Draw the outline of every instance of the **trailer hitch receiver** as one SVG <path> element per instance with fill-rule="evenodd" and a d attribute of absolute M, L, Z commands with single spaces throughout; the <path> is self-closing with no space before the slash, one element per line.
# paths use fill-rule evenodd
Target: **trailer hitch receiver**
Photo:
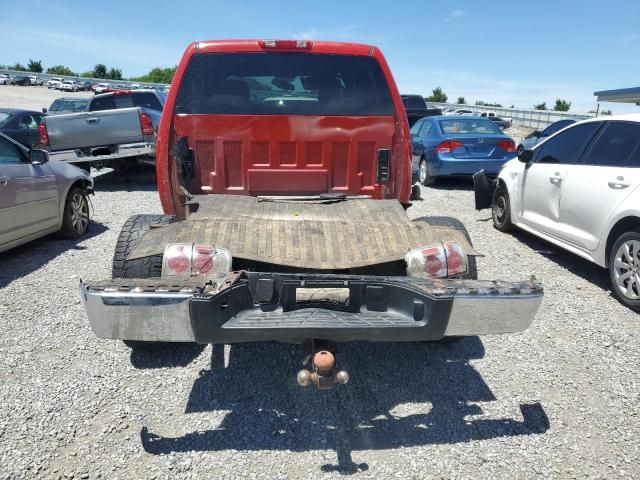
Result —
<path fill-rule="evenodd" d="M 346 384 L 349 379 L 349 374 L 343 370 L 334 372 L 335 362 L 335 357 L 329 350 L 320 350 L 313 355 L 313 372 L 305 369 L 299 371 L 297 375 L 297 380 L 298 384 L 304 387 L 314 384 L 320 389 L 330 389 L 336 384 Z"/>

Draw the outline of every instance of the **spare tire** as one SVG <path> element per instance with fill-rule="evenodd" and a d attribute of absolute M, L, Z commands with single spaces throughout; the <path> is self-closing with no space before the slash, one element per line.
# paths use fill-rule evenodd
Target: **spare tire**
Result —
<path fill-rule="evenodd" d="M 160 277 L 162 268 L 162 255 L 157 255 L 129 260 L 127 258 L 131 252 L 135 249 L 144 233 L 148 231 L 154 225 L 168 225 L 175 222 L 175 216 L 169 215 L 157 215 L 144 214 L 131 216 L 123 226 L 119 235 L 116 245 L 113 259 L 112 278 L 143 278 Z"/>

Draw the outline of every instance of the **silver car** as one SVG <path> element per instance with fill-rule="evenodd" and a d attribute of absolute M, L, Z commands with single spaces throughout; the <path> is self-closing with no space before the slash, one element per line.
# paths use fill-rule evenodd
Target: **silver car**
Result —
<path fill-rule="evenodd" d="M 43 150 L 29 150 L 0 132 L 0 252 L 49 234 L 59 231 L 65 238 L 79 238 L 87 232 L 89 224 L 89 205 L 87 196 L 93 191 L 93 181 L 90 175 L 79 168 L 64 162 L 49 161 L 47 152 Z"/>

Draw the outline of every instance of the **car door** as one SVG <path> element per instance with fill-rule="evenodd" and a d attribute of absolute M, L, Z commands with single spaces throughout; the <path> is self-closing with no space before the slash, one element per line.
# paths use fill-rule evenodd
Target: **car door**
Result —
<path fill-rule="evenodd" d="M 48 165 L 32 165 L 24 153 L 15 144 L 0 136 L 0 245 L 15 241 L 42 231 L 56 227 L 59 223 L 60 216 L 59 199 L 56 179 Z"/>
<path fill-rule="evenodd" d="M 563 184 L 569 175 L 571 171 L 580 160 L 585 149 L 601 126 L 601 122 L 587 122 L 570 128 L 551 137 L 537 147 L 534 151 L 533 161 L 527 165 L 521 178 L 519 209 L 515 212 L 518 219 L 531 228 L 557 237 L 560 229 L 560 206 Z"/>
<path fill-rule="evenodd" d="M 619 121 L 611 121 L 606 123 L 589 149 L 580 165 L 576 165 L 565 180 L 560 205 L 560 219 L 561 227 L 558 235 L 565 240 L 587 250 L 593 251 L 598 248 L 604 230 L 615 210 L 632 191 L 640 185 L 640 129 L 640 123 Z"/>
<path fill-rule="evenodd" d="M 412 145 L 412 172 L 417 172 L 420 159 L 423 153 L 423 146 L 420 140 L 419 132 L 425 119 L 420 119 L 410 129 Z"/>

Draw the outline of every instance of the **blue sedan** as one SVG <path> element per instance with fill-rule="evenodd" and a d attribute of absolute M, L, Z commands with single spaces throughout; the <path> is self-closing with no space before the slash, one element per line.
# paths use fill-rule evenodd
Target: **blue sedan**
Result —
<path fill-rule="evenodd" d="M 516 148 L 513 139 L 506 135 L 491 121 L 481 117 L 460 115 L 426 117 L 417 122 L 411 127 L 412 147 L 412 170 L 414 180 L 426 185 L 432 184 L 441 176 L 470 176 L 482 169 L 490 176 L 496 176 L 504 163 L 516 157 Z"/>

